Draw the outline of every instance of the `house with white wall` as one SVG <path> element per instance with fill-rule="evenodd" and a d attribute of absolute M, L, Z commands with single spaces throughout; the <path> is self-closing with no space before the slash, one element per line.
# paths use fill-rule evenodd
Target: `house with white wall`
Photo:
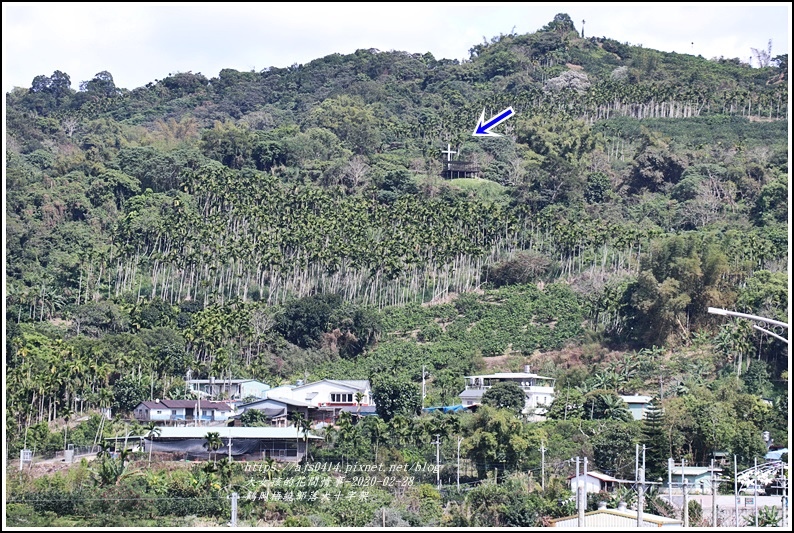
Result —
<path fill-rule="evenodd" d="M 222 396 L 226 399 L 234 401 L 238 401 L 250 397 L 263 398 L 267 398 L 267 391 L 272 387 L 255 379 L 230 379 L 223 380 L 212 378 L 206 379 L 191 379 L 186 381 L 192 392 L 201 393 L 209 397 L 218 398 Z"/>
<path fill-rule="evenodd" d="M 356 400 L 356 395 L 361 392 L 362 396 L 360 406 L 365 407 L 374 406 L 369 380 L 340 380 L 322 379 L 324 380 L 306 384 L 301 383 L 293 387 L 278 387 L 267 392 L 269 398 L 285 402 L 291 401 L 296 402 L 302 402 L 310 407 L 311 418 L 320 421 L 333 422 L 343 407 L 358 407 Z"/>
<path fill-rule="evenodd" d="M 500 373 L 466 376 L 466 388 L 459 396 L 464 407 L 479 405 L 485 392 L 497 383 L 514 382 L 522 389 L 525 395 L 525 406 L 521 413 L 532 419 L 543 419 L 548 408 L 554 399 L 554 387 L 555 379 L 531 373 L 527 365 L 524 373 Z"/>
<path fill-rule="evenodd" d="M 133 411 L 134 417 L 139 421 L 144 422 L 155 421 L 172 422 L 201 420 L 202 422 L 225 421 L 232 415 L 232 408 L 227 403 L 196 400 L 164 400 L 145 401 L 138 404 Z"/>
<path fill-rule="evenodd" d="M 576 494 L 580 484 L 586 487 L 586 493 L 611 492 L 621 484 L 631 484 L 633 481 L 619 479 L 597 471 L 588 471 L 586 476 L 582 474 L 568 477 L 569 485 L 572 492 Z"/>

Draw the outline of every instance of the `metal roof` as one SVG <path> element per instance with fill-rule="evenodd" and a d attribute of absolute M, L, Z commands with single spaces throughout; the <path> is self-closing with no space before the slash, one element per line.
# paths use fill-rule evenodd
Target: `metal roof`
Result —
<path fill-rule="evenodd" d="M 637 519 L 637 510 L 630 510 L 601 509 L 585 513 L 585 527 L 614 527 L 635 528 Z M 643 521 L 647 527 L 681 527 L 683 521 L 647 513 L 643 513 Z M 578 518 L 576 515 L 551 520 L 552 527 L 577 527 Z"/>
<path fill-rule="evenodd" d="M 292 398 L 278 397 L 270 397 L 269 399 L 283 403 L 289 405 L 300 407 L 317 408 L 312 404 L 304 401 L 291 399 Z"/>
<path fill-rule="evenodd" d="M 244 439 L 304 439 L 303 432 L 299 432 L 297 428 L 293 426 L 284 428 L 276 427 L 234 427 L 230 426 L 216 427 L 208 426 L 210 427 L 160 427 L 160 434 L 154 437 L 154 440 L 169 439 L 204 439 L 211 432 L 218 432 L 221 438 Z M 311 439 L 322 439 L 322 437 L 316 436 L 310 433 L 308 437 Z"/>
<path fill-rule="evenodd" d="M 587 476 L 607 482 L 628 483 L 634 483 L 634 481 L 626 480 L 622 480 L 597 471 L 588 471 Z M 574 475 L 567 476 L 569 480 L 576 478 L 582 477 L 582 473 L 578 476 Z"/>
<path fill-rule="evenodd" d="M 479 375 L 465 376 L 466 379 L 473 378 L 496 379 L 503 379 L 507 378 L 522 379 L 537 378 L 550 380 L 554 380 L 556 378 L 547 377 L 532 373 L 494 373 L 496 374 L 483 375 Z"/>
<path fill-rule="evenodd" d="M 333 380 L 329 379 L 325 381 L 333 383 L 355 388 L 361 390 L 367 390 L 371 388 L 369 380 Z"/>
<path fill-rule="evenodd" d="M 782 448 L 777 450 L 770 450 L 765 456 L 765 460 L 776 460 L 778 461 L 782 459 L 782 454 L 788 454 L 788 448 Z"/>
<path fill-rule="evenodd" d="M 251 402 L 238 404 L 237 407 L 238 409 L 243 410 L 250 408 L 255 408 L 254 406 L 264 403 L 270 402 L 274 403 L 278 403 L 283 405 L 287 405 L 285 403 L 273 398 L 263 398 Z"/>
<path fill-rule="evenodd" d="M 370 384 L 369 380 L 340 380 L 324 379 L 319 381 L 305 384 L 295 387 L 295 390 L 304 388 L 324 382 L 330 383 L 357 391 L 370 390 Z"/>
<path fill-rule="evenodd" d="M 637 395 L 620 395 L 621 399 L 626 403 L 650 403 L 653 398 L 651 396 Z"/>

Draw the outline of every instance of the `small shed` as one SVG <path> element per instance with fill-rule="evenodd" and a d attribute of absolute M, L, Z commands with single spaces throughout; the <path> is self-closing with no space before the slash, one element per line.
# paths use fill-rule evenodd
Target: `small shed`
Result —
<path fill-rule="evenodd" d="M 618 479 L 608 475 L 595 471 L 588 471 L 586 476 L 581 475 L 577 476 L 569 476 L 569 485 L 572 491 L 576 493 L 581 482 L 586 488 L 586 493 L 611 492 L 620 484 L 631 484 L 633 481 Z"/>
<path fill-rule="evenodd" d="M 681 466 L 674 466 L 670 471 L 672 479 L 673 485 L 679 487 L 681 486 L 682 478 L 687 481 L 688 488 L 688 492 L 692 494 L 708 494 L 712 493 L 711 484 L 712 471 L 710 467 L 686 466 L 682 468 Z M 714 468 L 714 477 L 717 481 L 720 478 L 721 468 Z"/>
<path fill-rule="evenodd" d="M 643 420 L 646 410 L 651 403 L 653 397 L 641 395 L 620 395 L 621 399 L 626 403 L 628 408 L 631 413 L 634 420 Z"/>

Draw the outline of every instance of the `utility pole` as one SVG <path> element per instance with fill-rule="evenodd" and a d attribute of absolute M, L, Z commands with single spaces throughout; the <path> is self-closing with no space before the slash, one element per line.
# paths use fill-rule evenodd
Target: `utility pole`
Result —
<path fill-rule="evenodd" d="M 426 386 L 425 383 L 425 365 L 423 365 L 422 368 L 422 409 L 426 408 L 425 407 Z"/>
<path fill-rule="evenodd" d="M 714 458 L 711 461 L 711 477 L 712 499 L 712 527 L 717 527 L 717 520 L 716 497 L 716 483 L 714 469 Z"/>
<path fill-rule="evenodd" d="M 541 449 L 540 447 L 541 455 L 541 483 L 542 491 L 546 492 L 545 491 L 545 453 L 546 449 L 541 441 Z"/>
<path fill-rule="evenodd" d="M 238 492 L 232 492 L 231 497 L 231 514 L 230 527 L 237 527 L 237 514 Z"/>
<path fill-rule="evenodd" d="M 564 410 L 564 420 L 567 420 L 568 403 L 569 399 L 569 386 L 566 386 L 566 400 Z"/>
<path fill-rule="evenodd" d="M 668 458 L 668 501 L 672 506 L 672 469 L 674 465 L 674 458 Z"/>
<path fill-rule="evenodd" d="M 736 527 L 739 527 L 739 503 L 738 482 L 737 461 L 737 457 L 734 453 L 734 462 L 733 460 L 734 468 L 734 492 L 735 514 L 735 523 Z"/>
<path fill-rule="evenodd" d="M 231 464 L 232 460 L 232 445 L 231 428 L 227 445 L 228 447 L 228 460 Z"/>
<path fill-rule="evenodd" d="M 753 484 L 754 492 L 754 496 L 753 500 L 754 504 L 754 523 L 755 527 L 758 527 L 758 508 L 757 497 L 758 479 L 757 460 L 757 456 L 754 460 L 754 486 Z"/>
<path fill-rule="evenodd" d="M 577 482 L 576 498 L 577 516 L 577 523 L 578 527 L 584 527 L 585 518 L 584 514 L 584 510 L 581 504 L 581 489 L 582 479 L 580 476 L 580 459 L 577 455 L 576 460 L 576 476 L 575 478 Z"/>
<path fill-rule="evenodd" d="M 580 511 L 583 523 L 585 519 L 585 514 L 587 507 L 587 472 L 588 458 L 585 456 L 583 459 L 583 476 L 584 484 L 582 488 L 582 501 Z"/>
<path fill-rule="evenodd" d="M 460 448 L 463 438 L 464 437 L 460 437 L 458 438 L 457 447 L 457 489 L 459 492 L 460 488 Z"/>
<path fill-rule="evenodd" d="M 638 491 L 637 516 L 637 527 L 644 527 L 643 515 L 644 505 L 645 477 L 645 445 L 643 445 L 642 464 L 642 468 L 638 470 L 638 476 L 639 480 Z"/>
<path fill-rule="evenodd" d="M 684 526 L 682 527 L 689 528 L 688 498 L 687 490 L 688 484 L 688 480 L 684 479 L 682 484 L 683 498 L 683 516 Z"/>
<path fill-rule="evenodd" d="M 441 486 L 440 479 L 440 435 L 436 433 L 436 442 L 435 442 L 437 450 L 436 464 L 437 482 L 437 486 L 440 491 Z"/>
<path fill-rule="evenodd" d="M 685 459 L 682 459 L 682 471 L 681 475 L 682 479 L 683 508 L 683 514 L 684 528 L 689 527 L 688 501 L 687 496 L 687 485 L 688 481 L 685 477 Z"/>
<path fill-rule="evenodd" d="M 645 474 L 644 467 L 638 471 L 639 483 L 638 488 L 637 511 L 637 527 L 640 528 L 644 527 L 643 515 L 644 505 Z"/>
<path fill-rule="evenodd" d="M 635 444 L 635 485 L 638 480 L 639 458 L 639 444 Z"/>

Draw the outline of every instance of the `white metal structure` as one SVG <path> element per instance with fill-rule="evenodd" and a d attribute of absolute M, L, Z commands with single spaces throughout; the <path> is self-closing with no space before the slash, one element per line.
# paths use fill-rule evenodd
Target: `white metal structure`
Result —
<path fill-rule="evenodd" d="M 755 315 L 748 314 L 726 310 L 720 308 L 708 307 L 708 313 L 724 316 L 733 316 L 766 323 L 786 329 L 788 329 L 788 324 L 783 322 Z M 789 340 L 773 332 L 767 330 L 757 325 L 753 325 L 753 328 L 770 335 L 787 344 L 789 344 Z"/>

